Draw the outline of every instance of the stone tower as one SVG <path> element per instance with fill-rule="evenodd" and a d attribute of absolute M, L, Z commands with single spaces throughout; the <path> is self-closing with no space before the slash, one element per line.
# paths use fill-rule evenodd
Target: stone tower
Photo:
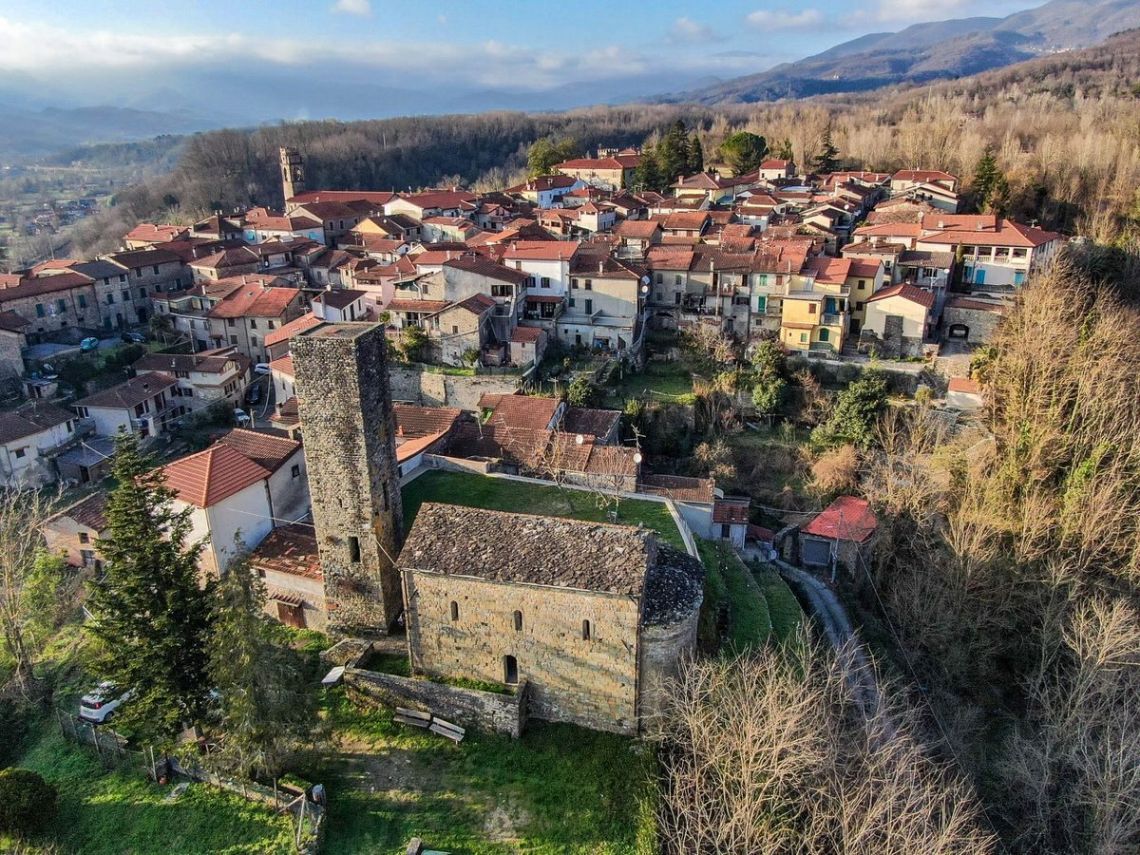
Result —
<path fill-rule="evenodd" d="M 395 455 L 395 423 L 389 387 L 385 334 L 383 324 L 359 323 L 322 323 L 292 339 L 291 346 L 318 550 L 323 572 L 330 629 L 341 633 L 368 636 L 386 634 L 402 609 L 402 590 L 395 564 L 403 538 L 401 495 Z"/>
<path fill-rule="evenodd" d="M 279 158 L 284 198 L 286 202 L 295 195 L 305 190 L 305 181 L 303 157 L 294 147 L 280 147 L 279 152 Z"/>

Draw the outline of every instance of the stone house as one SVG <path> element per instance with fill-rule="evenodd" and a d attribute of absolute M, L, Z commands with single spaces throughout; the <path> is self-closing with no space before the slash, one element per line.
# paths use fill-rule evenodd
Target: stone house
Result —
<path fill-rule="evenodd" d="M 309 503 L 304 456 L 299 441 L 241 429 L 234 429 L 204 451 L 177 459 L 163 468 L 167 486 L 175 493 L 174 510 L 190 509 L 190 541 L 203 541 L 204 547 L 199 558 L 199 567 L 204 574 L 216 575 L 224 571 L 239 549 L 251 549 L 259 544 L 273 528 L 275 520 L 295 520 L 305 515 Z"/>
<path fill-rule="evenodd" d="M 98 492 L 90 495 L 48 518 L 41 527 L 48 552 L 62 555 L 70 566 L 97 569 L 101 567 L 101 557 L 96 546 L 96 540 L 108 536 L 109 526 L 106 516 L 107 493 Z"/>
<path fill-rule="evenodd" d="M 307 312 L 286 323 L 277 327 L 272 331 L 266 333 L 263 339 L 270 360 L 276 360 L 289 353 L 291 339 L 302 332 L 321 323 L 321 319 L 311 312 Z"/>
<path fill-rule="evenodd" d="M 746 498 L 728 497 L 730 498 L 716 498 L 713 503 L 709 533 L 710 538 L 728 541 L 738 549 L 744 549 L 749 520 L 750 500 Z"/>
<path fill-rule="evenodd" d="M 592 186 L 613 190 L 618 190 L 629 186 L 632 181 L 636 170 L 641 161 L 640 156 L 635 154 L 620 154 L 608 157 L 586 158 L 573 159 L 556 164 L 554 168 L 559 173 L 572 177 Z"/>
<path fill-rule="evenodd" d="M 72 406 L 82 419 L 89 419 L 97 436 L 113 437 L 122 432 L 133 432 L 141 439 L 160 436 L 167 432 L 172 422 L 188 411 L 180 396 L 174 396 L 171 391 L 179 382 L 172 374 L 154 371 L 139 374 L 125 382 L 78 400 Z"/>
<path fill-rule="evenodd" d="M 964 341 L 973 344 L 984 344 L 991 340 L 1007 310 L 1007 306 L 1001 300 L 972 296 L 954 296 L 946 304 L 943 310 L 941 319 L 944 336 L 949 339 Z"/>
<path fill-rule="evenodd" d="M 932 315 L 935 298 L 934 294 L 923 289 L 904 283 L 879 290 L 866 300 L 864 321 L 859 338 L 861 350 L 875 348 L 885 357 L 908 357 L 923 356 L 924 343 L 932 338 L 934 325 Z"/>
<path fill-rule="evenodd" d="M 324 579 L 320 564 L 315 531 L 308 523 L 294 523 L 273 529 L 250 555 L 250 569 L 264 581 L 267 594 L 265 608 L 267 614 L 288 626 L 324 631 L 327 627 L 327 607 L 324 589 Z"/>
<path fill-rule="evenodd" d="M 25 370 L 22 354 L 27 344 L 26 329 L 29 325 L 29 321 L 13 311 L 0 311 L 0 381 L 10 378 L 24 376 Z"/>
<path fill-rule="evenodd" d="M 490 318 L 497 305 L 493 298 L 484 294 L 476 294 L 451 304 L 427 317 L 424 326 L 432 347 L 434 360 L 448 365 L 463 365 L 468 352 L 473 352 L 480 356 L 492 340 Z"/>
<path fill-rule="evenodd" d="M 331 289 L 323 291 L 315 296 L 312 301 L 313 315 L 319 320 L 331 322 L 351 322 L 366 319 L 368 312 L 366 305 L 367 292 L 358 290 L 346 289 Z"/>
<path fill-rule="evenodd" d="M 524 327 L 520 326 L 511 331 L 509 350 L 511 365 L 525 365 L 531 362 L 539 363 L 545 351 L 548 337 L 546 330 L 535 327 Z"/>
<path fill-rule="evenodd" d="M 229 292 L 209 310 L 210 335 L 215 347 L 233 346 L 255 363 L 269 362 L 269 352 L 264 338 L 301 315 L 306 309 L 304 292 L 294 288 L 270 287 L 251 283 Z"/>
<path fill-rule="evenodd" d="M 702 595 L 703 569 L 698 561 L 659 542 L 655 534 L 645 529 L 428 503 L 421 507 L 399 558 L 406 611 L 407 636 L 413 670 L 432 676 L 477 679 L 514 686 L 526 681 L 529 716 L 626 734 L 644 732 L 662 707 L 664 686 L 684 657 L 695 649 L 697 621 Z"/>
<path fill-rule="evenodd" d="M 841 564 L 853 573 L 860 574 L 862 569 L 871 558 L 877 526 L 877 520 L 867 501 L 851 496 L 840 496 L 804 527 L 800 530 L 800 559 L 805 566 L 834 569 L 837 564 Z"/>
<path fill-rule="evenodd" d="M 97 328 L 101 323 L 100 309 L 97 305 L 93 279 L 71 270 L 63 269 L 44 275 L 32 275 L 0 274 L 0 312 L 12 312 L 29 322 L 22 330 L 30 343 L 39 343 L 44 335 L 72 328 L 88 330 Z"/>
<path fill-rule="evenodd" d="M 8 412 L 0 412 L 0 485 L 7 487 L 36 487 L 53 481 L 57 478 L 49 458 L 75 439 L 76 419 L 73 413 L 46 401 L 31 400 Z"/>

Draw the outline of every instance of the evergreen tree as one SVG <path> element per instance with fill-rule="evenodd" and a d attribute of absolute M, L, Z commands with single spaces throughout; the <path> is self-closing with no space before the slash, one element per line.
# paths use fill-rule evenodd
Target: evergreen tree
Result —
<path fill-rule="evenodd" d="M 740 175 L 756 170 L 767 154 L 768 150 L 765 138 L 746 131 L 739 131 L 726 138 L 719 148 L 721 158 L 732 170 L 735 175 Z"/>
<path fill-rule="evenodd" d="M 703 148 L 699 138 L 694 131 L 688 143 L 686 172 L 689 174 L 696 174 L 704 170 Z"/>
<path fill-rule="evenodd" d="M 973 181 L 973 192 L 977 206 L 980 211 L 999 213 L 1003 211 L 1008 202 L 1009 187 L 1006 178 L 997 165 L 992 148 L 988 145 L 976 166 Z"/>
<path fill-rule="evenodd" d="M 836 398 L 835 406 L 826 422 L 813 430 L 811 438 L 816 447 L 827 448 L 846 443 L 862 448 L 870 446 L 874 438 L 875 423 L 886 408 L 888 387 L 884 376 L 878 371 L 865 371 L 861 377 L 847 386 Z"/>
<path fill-rule="evenodd" d="M 152 459 L 140 453 L 135 436 L 128 434 L 118 438 L 111 471 L 116 483 L 107 502 L 109 536 L 96 543 L 105 560 L 105 575 L 93 583 L 87 606 L 92 615 L 86 629 L 102 643 L 101 672 L 121 687 L 133 691 L 132 699 L 115 713 L 144 743 L 170 744 L 183 727 L 201 721 L 208 695 L 206 639 L 210 624 L 210 591 L 199 583 L 197 563 L 202 544 L 184 545 L 191 531 L 190 510 L 175 512 L 170 504 L 174 493 L 164 486 L 162 474 Z"/>
<path fill-rule="evenodd" d="M 264 775 L 273 779 L 281 773 L 284 761 L 309 734 L 315 719 L 315 694 L 309 686 L 305 668 L 297 652 L 284 643 L 284 630 L 265 615 L 266 587 L 250 568 L 247 555 L 231 564 L 215 590 L 215 619 L 209 642 L 209 673 L 220 697 L 221 727 L 225 735 L 220 752 L 211 756 L 223 770 L 245 777 Z"/>
<path fill-rule="evenodd" d="M 684 123 L 678 120 L 670 129 L 659 144 L 656 153 L 661 184 L 668 187 L 680 176 L 689 174 L 688 168 L 690 160 L 689 139 Z"/>
<path fill-rule="evenodd" d="M 794 151 L 792 142 L 789 138 L 785 138 L 778 146 L 776 152 L 776 157 L 783 160 L 792 161 L 794 160 Z"/>
<path fill-rule="evenodd" d="M 527 159 L 529 177 L 553 174 L 555 165 L 579 155 L 581 151 L 576 141 L 568 138 L 556 141 L 551 137 L 544 137 L 535 141 L 529 148 Z"/>
<path fill-rule="evenodd" d="M 818 174 L 828 174 L 834 172 L 839 168 L 838 151 L 832 140 L 832 129 L 829 123 L 824 131 L 820 141 L 820 152 L 813 161 L 814 170 Z"/>
<path fill-rule="evenodd" d="M 655 150 L 645 150 L 642 155 L 640 163 L 635 171 L 633 179 L 633 185 L 635 189 L 660 191 L 662 183 L 661 173 L 658 164 Z"/>

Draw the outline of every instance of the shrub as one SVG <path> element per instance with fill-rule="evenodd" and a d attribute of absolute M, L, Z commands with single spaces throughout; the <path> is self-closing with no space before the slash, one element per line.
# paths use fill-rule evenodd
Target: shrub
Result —
<path fill-rule="evenodd" d="M 0 699 L 0 767 L 6 766 L 19 755 L 27 734 L 27 724 L 26 711 L 15 701 L 9 698 Z"/>
<path fill-rule="evenodd" d="M 853 445 L 843 444 L 821 455 L 812 466 L 812 489 L 817 495 L 826 500 L 843 493 L 851 492 L 857 484 L 858 456 Z"/>
<path fill-rule="evenodd" d="M 596 405 L 600 397 L 598 389 L 587 375 L 580 375 L 569 384 L 566 394 L 567 403 L 571 406 L 588 408 Z"/>
<path fill-rule="evenodd" d="M 0 771 L 0 831 L 22 836 L 37 833 L 45 829 L 55 817 L 58 809 L 58 792 L 55 786 L 47 782 L 37 773 L 26 769 L 13 768 Z"/>

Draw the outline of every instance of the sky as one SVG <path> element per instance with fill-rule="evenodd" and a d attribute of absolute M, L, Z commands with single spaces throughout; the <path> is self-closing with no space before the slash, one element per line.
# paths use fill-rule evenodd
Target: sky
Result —
<path fill-rule="evenodd" d="M 264 94 L 276 103 L 286 101 L 281 90 L 293 87 L 299 113 L 311 113 L 323 90 L 337 104 L 359 91 L 361 98 L 402 98 L 397 92 L 429 93 L 436 99 L 488 91 L 534 94 L 532 110 L 547 96 L 552 101 L 580 98 L 580 90 L 593 86 L 597 102 L 620 100 L 760 71 L 782 62 L 798 59 L 865 33 L 897 30 L 916 22 L 983 14 L 999 16 L 1041 4 L 1041 0 L 802 0 L 795 2 L 594 0 L 402 3 L 383 0 L 118 0 L 0 1 L 0 101 L 22 98 L 153 108 L 163 98 L 231 103 L 237 93 L 253 103 Z"/>

